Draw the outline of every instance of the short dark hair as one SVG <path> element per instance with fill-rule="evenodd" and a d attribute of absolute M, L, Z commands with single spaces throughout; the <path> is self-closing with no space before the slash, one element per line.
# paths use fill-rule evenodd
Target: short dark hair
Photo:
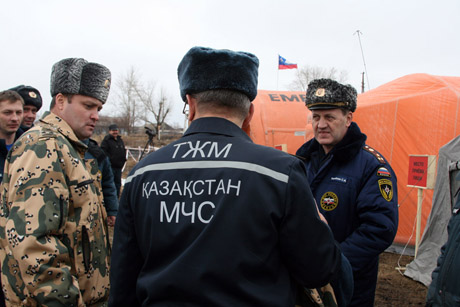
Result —
<path fill-rule="evenodd" d="M 55 100 L 56 94 L 54 97 L 53 95 L 50 105 L 50 110 L 53 109 L 56 103 L 56 98 Z M 73 99 L 74 94 L 61 94 L 66 97 L 67 97 L 69 103 L 71 103 L 72 97 Z"/>
<path fill-rule="evenodd" d="M 247 116 L 251 103 L 249 97 L 244 93 L 232 90 L 222 89 L 215 90 L 210 90 L 190 95 L 197 100 L 197 108 L 201 111 L 212 109 L 217 110 L 223 110 L 232 113 L 237 116 L 243 119 Z"/>
<path fill-rule="evenodd" d="M 11 102 L 12 103 L 18 101 L 18 100 L 21 101 L 22 105 L 24 105 L 24 101 L 22 97 L 15 91 L 11 90 L 0 91 L 0 102 L 7 101 Z"/>

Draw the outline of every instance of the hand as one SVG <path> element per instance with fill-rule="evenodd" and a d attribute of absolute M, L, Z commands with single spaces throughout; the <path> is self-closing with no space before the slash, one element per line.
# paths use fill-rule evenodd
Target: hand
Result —
<path fill-rule="evenodd" d="M 113 227 L 115 225 L 116 217 L 117 216 L 108 216 L 107 218 L 107 222 L 108 226 Z"/>
<path fill-rule="evenodd" d="M 319 210 L 318 206 L 317 205 L 316 201 L 315 199 L 315 203 L 317 210 L 317 212 L 320 218 L 324 223 L 328 224 L 327 220 L 326 219 L 321 213 Z"/>
<path fill-rule="evenodd" d="M 327 220 L 326 219 L 319 211 L 318 209 L 318 214 L 320 218 L 324 223 L 328 224 Z"/>

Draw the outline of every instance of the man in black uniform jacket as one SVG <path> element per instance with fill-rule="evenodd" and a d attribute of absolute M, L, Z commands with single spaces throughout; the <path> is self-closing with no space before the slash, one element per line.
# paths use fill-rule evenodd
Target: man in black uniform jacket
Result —
<path fill-rule="evenodd" d="M 111 124 L 109 127 L 109 134 L 105 136 L 101 144 L 101 147 L 109 158 L 113 174 L 115 186 L 117 191 L 117 197 L 121 196 L 120 195 L 122 174 L 122 170 L 124 165 L 126 161 L 126 150 L 125 145 L 119 133 L 118 128 L 116 124 Z"/>
<path fill-rule="evenodd" d="M 115 229 L 109 306 L 294 306 L 297 284 L 310 288 L 322 287 L 340 274 L 342 262 L 340 250 L 335 243 L 329 227 L 320 219 L 305 173 L 304 163 L 297 158 L 275 149 L 254 144 L 243 130 L 250 122 L 254 109 L 251 102 L 257 94 L 258 58 L 249 53 L 194 47 L 185 55 L 178 68 L 181 96 L 188 105 L 190 126 L 181 139 L 149 155 L 137 164 L 128 177 L 122 195 Z"/>

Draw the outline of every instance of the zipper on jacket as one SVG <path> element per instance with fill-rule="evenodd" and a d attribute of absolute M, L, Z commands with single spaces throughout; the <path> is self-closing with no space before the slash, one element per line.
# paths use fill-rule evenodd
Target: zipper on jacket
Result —
<path fill-rule="evenodd" d="M 90 255 L 90 245 L 88 232 L 86 226 L 82 226 L 82 250 L 84 266 L 85 267 L 85 271 L 88 272 L 90 268 L 90 260 L 91 262 Z"/>

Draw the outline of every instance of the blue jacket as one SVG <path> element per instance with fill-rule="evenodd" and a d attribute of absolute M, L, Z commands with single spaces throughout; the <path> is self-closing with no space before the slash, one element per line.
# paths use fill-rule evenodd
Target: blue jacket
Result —
<path fill-rule="evenodd" d="M 2 182 L 4 167 L 4 166 L 8 152 L 8 150 L 6 146 L 5 139 L 0 139 L 0 183 Z M 15 141 L 25 132 L 20 127 L 16 132 L 14 141 L 15 139 Z"/>
<path fill-rule="evenodd" d="M 104 204 L 108 216 L 116 216 L 118 211 L 119 202 L 118 199 L 117 192 L 114 181 L 114 177 L 109 159 L 106 155 L 104 151 L 98 146 L 97 142 L 91 139 L 87 139 L 82 141 L 88 146 L 88 150 L 85 153 L 85 159 L 96 159 L 99 170 L 102 176 L 101 183 L 102 190 L 103 194 Z"/>
<path fill-rule="evenodd" d="M 341 253 L 328 226 L 319 219 L 301 160 L 277 150 L 254 144 L 238 126 L 222 118 L 201 118 L 194 120 L 182 138 L 150 154 L 138 163 L 128 176 L 121 199 L 115 229 L 111 268 L 111 286 L 109 306 L 294 306 L 296 283 L 310 288 L 323 286 L 341 270 Z"/>
<path fill-rule="evenodd" d="M 432 274 L 432 281 L 429 287 L 427 295 L 427 306 L 460 306 L 460 197 L 457 190 L 457 200 L 453 208 L 452 215 L 448 225 L 448 240 L 441 250 L 441 255 L 439 256 L 437 266 Z"/>
<path fill-rule="evenodd" d="M 317 141 L 313 139 L 303 145 L 296 154 L 304 158 L 310 187 L 323 215 L 327 220 L 336 240 L 340 243 L 342 251 L 353 267 L 354 279 L 354 294 L 352 300 L 352 306 L 373 306 L 378 269 L 378 256 L 392 243 L 397 231 L 398 219 L 397 181 L 396 176 L 391 167 L 383 157 L 376 151 L 365 145 L 366 136 L 362 134 L 358 126 L 353 122 L 342 140 L 326 155 Z"/>

